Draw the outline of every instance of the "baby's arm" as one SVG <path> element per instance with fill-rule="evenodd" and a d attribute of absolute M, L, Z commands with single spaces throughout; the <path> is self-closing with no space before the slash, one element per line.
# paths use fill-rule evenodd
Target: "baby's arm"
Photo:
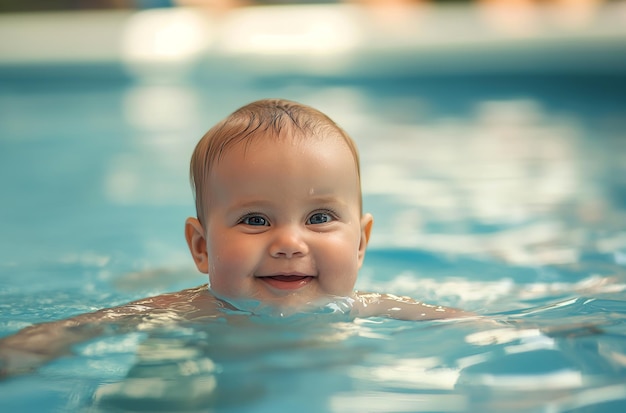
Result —
<path fill-rule="evenodd" d="M 91 313 L 78 316 L 70 319 L 33 325 L 22 330 L 13 335 L 0 339 L 0 378 L 11 375 L 26 373 L 55 358 L 69 353 L 72 345 L 92 338 L 102 333 L 104 327 L 99 323 L 95 322 L 98 313 Z"/>
<path fill-rule="evenodd" d="M 0 379 L 9 376 L 27 373 L 56 358 L 71 354 L 74 345 L 108 333 L 122 333 L 132 330 L 140 323 L 146 314 L 155 309 L 150 305 L 154 299 L 150 299 L 144 306 L 144 300 L 112 308 L 107 308 L 62 320 L 37 324 L 25 328 L 12 335 L 0 339 Z"/>
<path fill-rule="evenodd" d="M 93 338 L 105 333 L 106 329 L 128 317 L 113 318 L 109 316 L 112 309 L 105 309 L 93 313 L 83 314 L 69 319 L 32 325 L 10 336 L 0 339 L 0 379 L 8 376 L 27 373 L 48 362 L 58 357 L 70 354 L 73 345 Z M 124 320 L 124 324 L 131 325 L 130 320 Z"/>
<path fill-rule="evenodd" d="M 464 317 L 472 316 L 472 314 L 458 309 L 440 306 L 431 305 L 419 302 L 409 297 L 403 297 L 390 294 L 369 293 L 357 292 L 355 307 L 357 317 L 386 317 L 403 320 L 413 320 L 411 321 Z"/>
<path fill-rule="evenodd" d="M 209 294 L 205 285 L 199 287 L 139 300 L 116 307 L 103 309 L 90 313 L 83 314 L 64 320 L 33 325 L 14 334 L 0 339 L 0 379 L 7 376 L 27 373 L 58 357 L 70 354 L 74 345 L 105 334 L 113 333 L 117 334 L 132 331 L 141 326 L 147 329 L 165 322 L 182 318 L 204 317 L 213 315 L 216 311 L 215 299 Z M 187 303 L 180 309 L 180 303 Z"/>
<path fill-rule="evenodd" d="M 0 339 L 0 377 L 28 372 L 54 358 L 68 353 L 71 345 L 98 335 L 102 329 L 95 326 L 86 329 L 78 319 L 70 319 L 60 321 L 34 325 L 26 328 L 11 336 Z"/>

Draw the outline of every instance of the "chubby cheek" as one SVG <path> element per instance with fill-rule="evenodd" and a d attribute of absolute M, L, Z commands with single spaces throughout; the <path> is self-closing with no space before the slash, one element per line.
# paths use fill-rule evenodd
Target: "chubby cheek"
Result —
<path fill-rule="evenodd" d="M 342 296 L 348 295 L 353 291 L 357 278 L 359 268 L 358 259 L 358 243 L 354 242 L 353 238 L 337 237 L 333 238 L 331 237 L 320 245 L 321 257 L 317 259 L 319 271 L 321 275 L 320 280 L 320 285 L 327 294 Z"/>
<path fill-rule="evenodd" d="M 250 294 L 251 275 L 254 270 L 257 256 L 254 249 L 247 248 L 245 244 L 239 241 L 229 240 L 222 240 L 226 242 L 220 242 L 221 248 L 212 248 L 210 245 L 207 249 L 209 262 L 209 279 L 212 290 L 221 295 L 233 298 L 246 297 Z"/>

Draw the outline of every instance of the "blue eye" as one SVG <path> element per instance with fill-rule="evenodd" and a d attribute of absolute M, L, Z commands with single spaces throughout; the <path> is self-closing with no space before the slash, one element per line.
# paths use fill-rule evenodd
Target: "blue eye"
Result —
<path fill-rule="evenodd" d="M 267 226 L 269 225 L 266 219 L 261 216 L 257 215 L 251 215 L 243 218 L 240 222 L 246 225 L 255 226 Z"/>
<path fill-rule="evenodd" d="M 330 213 L 323 212 L 319 212 L 312 215 L 308 218 L 307 223 L 308 224 L 316 225 L 317 224 L 322 224 L 327 223 L 335 219 L 333 217 Z"/>

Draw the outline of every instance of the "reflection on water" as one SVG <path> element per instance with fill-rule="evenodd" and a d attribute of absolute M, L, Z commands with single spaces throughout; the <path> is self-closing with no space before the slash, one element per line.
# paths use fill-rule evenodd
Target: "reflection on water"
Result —
<path fill-rule="evenodd" d="M 361 329 L 353 323 L 335 322 L 318 316 L 300 316 L 295 319 L 276 319 L 270 318 L 240 319 L 239 329 L 221 322 L 208 325 L 164 325 L 162 330 L 153 332 L 136 347 L 136 359 L 123 380 L 100 386 L 95 393 L 95 404 L 102 409 L 132 409 L 138 411 L 169 411 L 173 409 L 182 411 L 212 407 L 238 409 L 266 403 L 295 385 L 294 380 L 304 383 L 306 379 L 300 375 L 310 376 L 326 371 L 358 364 L 369 350 L 357 343 L 349 344 L 345 342 L 359 336 Z M 324 394 L 329 388 L 321 382 L 317 390 L 311 388 L 311 394 Z M 321 399 L 318 403 L 312 400 L 309 408 L 316 410 L 313 405 L 323 410 L 325 400 Z M 298 401 L 292 399 L 287 405 Z M 286 393 L 284 399 L 290 399 Z"/>
<path fill-rule="evenodd" d="M 626 368 L 624 343 L 623 304 L 602 300 L 578 299 L 559 303 L 496 321 L 474 319 L 408 323 L 385 319 L 369 319 L 346 323 L 302 316 L 296 322 L 272 319 L 247 320 L 245 329 L 222 323 L 209 325 L 165 326 L 137 344 L 136 335 L 122 340 L 137 354 L 124 378 L 103 383 L 95 390 L 94 403 L 101 410 L 163 411 L 174 408 L 181 411 L 215 408 L 225 411 L 267 410 L 300 408 L 306 411 L 361 411 L 460 412 L 541 411 L 547 405 L 557 412 L 588 406 L 623 402 L 626 388 L 622 379 Z M 83 350 L 83 355 L 96 360 L 118 350 L 120 344 L 109 343 L 104 345 L 94 344 Z M 580 322 L 550 326 L 549 318 L 574 319 L 577 314 Z M 597 309 L 608 306 L 622 312 L 609 319 Z M 528 318 L 538 321 L 514 324 L 515 318 Z M 303 393 L 311 398 L 305 407 L 301 405 Z"/>
<path fill-rule="evenodd" d="M 559 222 L 549 216 L 562 205 L 574 201 L 583 179 L 578 159 L 580 128 L 573 120 L 547 113 L 538 102 L 531 100 L 477 101 L 466 118 L 435 117 L 413 125 L 381 124 L 378 128 L 394 138 L 364 144 L 364 179 L 366 193 L 387 198 L 391 197 L 405 207 L 389 223 L 392 231 L 382 243 L 442 250 L 446 252 L 498 252 L 506 254 L 510 251 L 496 251 L 502 248 L 522 248 L 526 245 L 502 245 L 503 233 L 513 228 L 518 231 L 526 225 L 544 221 L 527 237 L 514 237 L 522 242 L 547 242 L 559 235 Z M 477 244 L 462 235 L 475 235 L 478 231 L 481 242 Z"/>
<path fill-rule="evenodd" d="M 370 134 L 379 137 L 362 143 L 365 194 L 382 206 L 394 203 L 394 214 L 376 213 L 377 227 L 385 230 L 373 239 L 374 245 L 395 245 L 451 253 L 475 253 L 497 256 L 508 262 L 523 264 L 563 264 L 577 262 L 585 248 L 602 248 L 604 242 L 623 250 L 624 209 L 608 196 L 613 189 L 605 184 L 607 166 L 623 171 L 616 163 L 624 156 L 603 154 L 606 137 L 595 136 L 599 131 L 591 131 L 577 113 L 548 109 L 538 100 L 526 98 L 495 101 L 476 101 L 464 116 L 430 116 L 409 124 L 390 120 L 366 124 L 377 130 Z"/>
<path fill-rule="evenodd" d="M 146 203 L 151 204 L 171 203 L 189 204 L 189 188 L 186 183 L 187 169 L 182 167 L 190 157 L 189 147 L 199 139 L 187 131 L 200 120 L 198 96 L 189 88 L 157 85 L 139 85 L 128 90 L 123 96 L 124 119 L 134 131 L 131 141 L 132 147 L 122 153 L 117 154 L 110 159 L 109 166 L 104 182 L 105 196 L 115 203 L 128 204 Z"/>

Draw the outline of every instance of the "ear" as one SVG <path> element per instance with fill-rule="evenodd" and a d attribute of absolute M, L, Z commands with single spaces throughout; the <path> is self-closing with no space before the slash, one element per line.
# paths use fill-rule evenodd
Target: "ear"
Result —
<path fill-rule="evenodd" d="M 208 273 L 208 258 L 206 246 L 206 240 L 203 227 L 197 218 L 190 217 L 186 220 L 185 227 L 185 235 L 189 249 L 198 270 L 203 273 Z"/>
<path fill-rule="evenodd" d="M 370 237 L 371 231 L 373 224 L 373 217 L 370 213 L 365 213 L 361 218 L 361 235 L 359 247 L 358 251 L 358 255 L 359 269 L 363 262 L 365 255 L 366 248 L 368 244 Z"/>

